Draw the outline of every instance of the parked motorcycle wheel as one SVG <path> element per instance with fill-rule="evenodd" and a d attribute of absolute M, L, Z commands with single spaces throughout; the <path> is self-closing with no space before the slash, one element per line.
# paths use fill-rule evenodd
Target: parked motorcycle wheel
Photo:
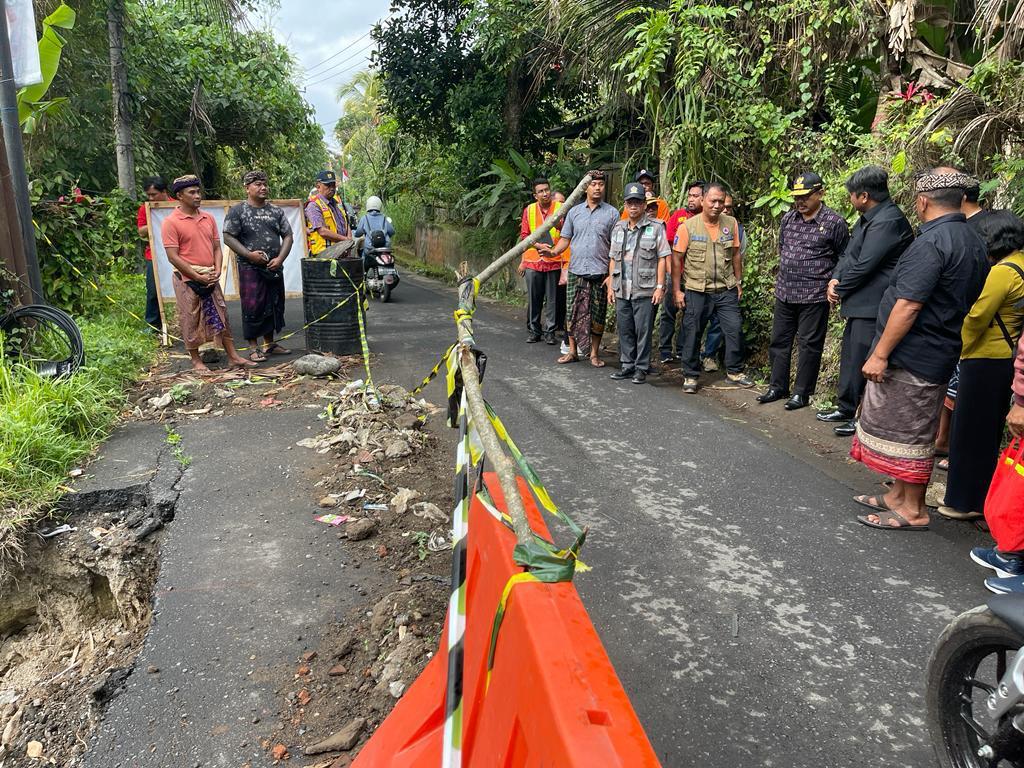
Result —
<path fill-rule="evenodd" d="M 996 764 L 977 755 L 978 749 L 996 729 L 997 723 L 988 716 L 986 702 L 988 695 L 994 691 L 1008 664 L 1024 643 L 1024 639 L 983 605 L 959 615 L 941 634 L 928 663 L 926 692 L 928 724 L 934 750 L 941 768 L 996 768 Z M 1022 767 L 1019 763 L 1003 760 L 997 765 Z"/>
<path fill-rule="evenodd" d="M 392 288 L 391 284 L 385 283 L 382 289 L 381 294 L 381 299 L 382 303 L 386 303 L 390 301 Z"/>

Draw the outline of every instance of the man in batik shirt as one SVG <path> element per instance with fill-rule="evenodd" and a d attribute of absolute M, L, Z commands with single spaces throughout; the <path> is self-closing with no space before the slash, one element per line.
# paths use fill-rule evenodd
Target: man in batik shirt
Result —
<path fill-rule="evenodd" d="M 254 170 L 247 173 L 243 178 L 247 199 L 231 208 L 225 218 L 223 230 L 225 244 L 235 252 L 237 260 L 244 335 L 251 349 L 249 357 L 253 362 L 261 362 L 267 359 L 267 355 L 287 355 L 290 351 L 274 341 L 274 335 L 282 330 L 285 324 L 284 312 L 285 296 L 283 266 L 292 246 L 293 234 L 284 212 L 281 208 L 267 201 L 269 190 L 267 175 L 262 171 Z M 258 342 L 261 336 L 264 342 L 262 350 Z"/>

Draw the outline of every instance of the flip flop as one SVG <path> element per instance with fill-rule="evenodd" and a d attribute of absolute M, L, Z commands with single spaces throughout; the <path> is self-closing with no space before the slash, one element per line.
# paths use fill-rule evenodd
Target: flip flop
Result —
<path fill-rule="evenodd" d="M 904 531 L 925 531 L 929 529 L 929 524 L 919 525 L 915 525 L 910 523 L 900 514 L 891 510 L 884 509 L 880 509 L 874 513 L 879 519 L 878 524 L 867 519 L 868 516 L 857 516 L 857 521 L 868 527 L 885 530 Z M 892 525 L 892 521 L 898 521 L 898 525 Z"/>
<path fill-rule="evenodd" d="M 249 360 L 255 363 L 265 362 L 267 358 L 266 354 L 262 351 L 258 349 L 253 349 L 248 356 Z"/>
<path fill-rule="evenodd" d="M 590 363 L 593 367 L 598 368 L 602 368 L 606 366 L 606 363 L 598 358 L 590 358 Z"/>
<path fill-rule="evenodd" d="M 291 354 L 291 351 L 275 342 L 264 349 L 264 354 L 285 356 Z"/>
<path fill-rule="evenodd" d="M 579 357 L 571 354 L 572 353 L 568 353 L 558 358 L 556 362 L 559 364 L 565 364 L 577 362 L 579 361 Z"/>
<path fill-rule="evenodd" d="M 887 512 L 891 510 L 884 501 L 884 495 L 880 496 L 874 496 L 863 495 L 853 497 L 854 502 L 862 506 L 872 510 L 876 513 L 881 512 Z M 874 499 L 876 503 L 871 503 L 869 499 Z"/>

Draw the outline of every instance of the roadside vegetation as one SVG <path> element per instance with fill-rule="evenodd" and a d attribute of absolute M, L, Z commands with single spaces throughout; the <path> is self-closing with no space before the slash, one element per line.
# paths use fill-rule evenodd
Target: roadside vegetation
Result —
<path fill-rule="evenodd" d="M 156 355 L 156 338 L 123 308 L 142 315 L 145 293 L 135 215 L 142 178 L 156 173 L 170 179 L 189 172 L 201 176 L 208 197 L 238 197 L 242 171 L 261 166 L 271 175 L 276 197 L 305 197 L 312 177 L 329 160 L 321 131 L 297 84 L 302 77 L 288 48 L 276 42 L 270 29 L 242 21 L 241 14 L 258 6 L 227 1 L 196 4 L 181 0 L 99 2 L 84 0 L 72 9 L 56 0 L 36 7 L 48 31 L 39 48 L 48 73 L 44 84 L 23 89 L 19 95 L 37 247 L 46 302 L 71 313 L 81 328 L 86 350 L 86 367 L 64 380 L 45 380 L 13 358 L 0 356 L 0 562 L 17 547 L 17 533 L 36 520 L 61 493 L 69 470 L 88 456 L 113 427 L 131 385 Z M 0 270 L 0 313 L 14 301 L 13 278 Z M 116 110 L 120 119 L 120 134 L 111 117 Z M 114 153 L 128 143 L 130 152 Z"/>
<path fill-rule="evenodd" d="M 1024 213 L 1024 69 L 1020 54 L 1024 33 L 1018 0 L 876 4 L 857 0 L 695 3 L 670 0 L 656 2 L 511 0 L 484 3 L 452 0 L 394 0 L 389 21 L 373 31 L 378 47 L 374 70 L 340 93 L 346 115 L 335 128 L 357 199 L 369 192 L 383 196 L 401 237 L 420 224 L 444 224 L 488 233 L 492 257 L 516 241 L 521 207 L 531 201 L 530 179 L 541 174 L 565 194 L 591 166 L 610 171 L 609 200 L 620 206 L 622 187 L 640 167 L 656 171 L 660 193 L 677 206 L 690 179 L 721 180 L 733 188 L 749 240 L 743 285 L 744 331 L 752 363 L 764 363 L 771 328 L 779 216 L 791 204 L 786 182 L 802 171 L 815 170 L 826 180 L 827 204 L 853 219 L 842 184 L 853 170 L 870 162 L 888 168 L 896 200 L 910 213 L 912 175 L 933 164 L 955 164 L 980 176 L 988 204 Z M 821 381 L 825 389 L 837 376 L 840 323 L 831 329 Z"/>
<path fill-rule="evenodd" d="M 37 519 L 61 491 L 70 470 L 87 457 L 108 434 L 126 400 L 126 388 L 141 375 L 156 354 L 156 337 L 141 330 L 140 324 L 115 305 L 105 301 L 83 316 L 76 316 L 85 342 L 86 365 L 72 376 L 58 379 L 43 379 L 30 368 L 0 352 L 0 561 L 17 550 L 17 533 Z M 111 277 L 103 286 L 118 305 L 134 309 L 142 305 L 145 288 L 141 275 Z"/>

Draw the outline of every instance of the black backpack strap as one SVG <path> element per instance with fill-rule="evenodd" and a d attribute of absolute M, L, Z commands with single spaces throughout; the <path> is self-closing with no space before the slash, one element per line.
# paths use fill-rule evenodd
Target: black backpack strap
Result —
<path fill-rule="evenodd" d="M 997 323 L 1004 337 L 1012 352 L 1016 351 L 1017 346 L 1000 315 L 997 311 L 994 317 L 995 322 Z M 1005 266 L 1013 269 L 1024 281 L 1024 269 L 1015 263 L 1003 261 L 995 266 Z"/>

